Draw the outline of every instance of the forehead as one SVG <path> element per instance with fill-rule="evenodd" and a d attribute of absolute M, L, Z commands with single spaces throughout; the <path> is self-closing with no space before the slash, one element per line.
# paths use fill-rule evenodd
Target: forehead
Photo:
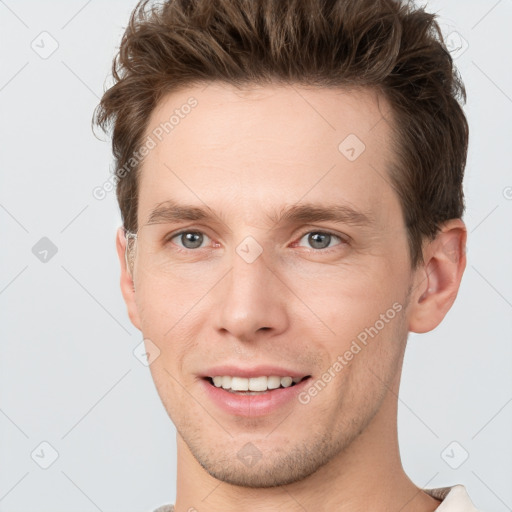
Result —
<path fill-rule="evenodd" d="M 307 196 L 308 202 L 342 202 L 377 212 L 387 202 L 398 203 L 387 176 L 393 155 L 390 149 L 391 117 L 387 102 L 371 89 L 350 90 L 305 87 L 297 85 L 253 85 L 240 89 L 227 84 L 213 82 L 186 88 L 169 94 L 161 100 L 149 119 L 146 135 L 155 143 L 142 164 L 139 185 L 139 221 L 143 220 L 154 205 L 170 199 L 199 204 L 205 201 L 214 209 L 244 208 L 246 216 L 256 217 L 263 207 L 276 208 L 283 204 L 296 203 Z"/>
<path fill-rule="evenodd" d="M 364 88 L 349 90 L 338 88 L 305 87 L 298 85 L 248 85 L 242 89 L 218 81 L 181 89 L 164 96 L 152 113 L 146 130 L 148 135 L 157 130 L 163 131 L 157 139 L 164 138 L 177 146 L 192 141 L 204 148 L 219 149 L 228 144 L 253 141 L 264 140 L 266 153 L 290 144 L 298 152 L 297 142 L 302 142 L 306 151 L 323 139 L 322 151 L 327 144 L 336 143 L 344 134 L 355 133 L 363 140 L 384 142 L 390 131 L 390 125 L 381 120 L 391 118 L 391 111 L 385 98 L 372 89 Z M 268 144 L 273 139 L 273 147 Z M 192 131 L 195 137 L 190 137 Z"/>

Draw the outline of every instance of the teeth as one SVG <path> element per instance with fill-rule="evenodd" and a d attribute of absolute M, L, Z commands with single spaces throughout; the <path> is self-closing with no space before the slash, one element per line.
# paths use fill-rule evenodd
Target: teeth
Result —
<path fill-rule="evenodd" d="M 225 389 L 230 389 L 231 387 L 231 377 L 227 376 L 223 376 L 222 379 L 222 388 Z"/>
<path fill-rule="evenodd" d="M 249 389 L 249 379 L 245 378 L 237 377 L 232 377 L 231 385 L 231 389 L 235 391 L 248 391 Z"/>
<path fill-rule="evenodd" d="M 267 377 L 263 376 L 262 377 L 250 378 L 248 380 L 248 389 L 252 391 L 267 391 L 268 381 Z M 231 389 L 235 389 L 237 388 L 233 388 Z M 246 380 L 248 379 L 243 379 Z"/>
<path fill-rule="evenodd" d="M 226 390 L 239 391 L 248 391 L 263 392 L 269 390 L 276 389 L 280 387 L 286 388 L 301 381 L 303 377 L 295 377 L 293 378 L 289 376 L 282 377 L 276 376 L 264 376 L 248 378 L 225 376 L 214 376 L 212 379 L 215 387 L 221 387 Z"/>
<path fill-rule="evenodd" d="M 292 377 L 282 377 L 281 380 L 281 386 L 285 387 L 290 387 L 293 381 Z"/>
<path fill-rule="evenodd" d="M 271 377 L 267 377 L 267 388 L 270 389 L 276 389 L 280 387 L 281 383 L 281 378 L 277 376 L 269 376 Z"/>

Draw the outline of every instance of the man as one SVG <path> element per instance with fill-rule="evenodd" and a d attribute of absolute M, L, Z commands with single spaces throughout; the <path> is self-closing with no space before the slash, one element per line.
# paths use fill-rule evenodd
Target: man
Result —
<path fill-rule="evenodd" d="M 458 99 L 466 97 L 433 15 L 394 0 L 172 0 L 158 6 L 140 3 L 133 13 L 114 64 L 114 85 L 105 93 L 97 112 L 96 123 L 112 130 L 118 198 L 123 219 L 116 241 L 121 267 L 121 288 L 131 321 L 144 335 L 151 372 L 160 398 L 177 430 L 178 477 L 176 503 L 158 511 L 406 511 L 475 511 L 464 486 L 426 490 L 416 487 L 402 469 L 397 438 L 397 397 L 408 332 L 427 333 L 440 323 L 455 300 L 465 266 L 462 180 L 467 152 L 468 126 Z"/>

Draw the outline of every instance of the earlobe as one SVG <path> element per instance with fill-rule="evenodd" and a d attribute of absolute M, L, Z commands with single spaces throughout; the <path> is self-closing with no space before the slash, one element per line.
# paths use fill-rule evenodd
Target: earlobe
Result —
<path fill-rule="evenodd" d="M 129 317 L 132 323 L 137 329 L 141 330 L 140 325 L 140 320 L 137 306 L 135 298 L 135 289 L 133 277 L 129 265 L 126 248 L 127 244 L 124 228 L 120 227 L 117 231 L 116 236 L 116 247 L 121 268 L 120 284 L 123 297 L 126 304 Z"/>
<path fill-rule="evenodd" d="M 466 264 L 465 248 L 467 234 L 465 226 L 461 219 L 452 219 L 443 225 L 435 239 L 424 246 L 424 262 L 416 271 L 413 290 L 411 296 L 409 319 L 409 331 L 418 333 L 422 333 L 430 331 L 439 325 L 453 304 L 458 292 L 461 280 Z"/>

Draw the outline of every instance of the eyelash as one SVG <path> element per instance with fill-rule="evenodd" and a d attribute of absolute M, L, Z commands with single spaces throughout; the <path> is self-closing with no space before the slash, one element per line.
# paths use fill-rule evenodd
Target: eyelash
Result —
<path fill-rule="evenodd" d="M 304 236 L 314 233 L 315 234 L 329 235 L 330 236 L 338 239 L 340 243 L 339 243 L 332 247 L 328 247 L 323 249 L 308 248 L 310 251 L 320 253 L 329 253 L 336 249 L 336 247 L 348 245 L 348 240 L 340 235 L 337 234 L 330 231 L 322 230 L 313 230 L 309 230 L 304 232 L 298 237 L 297 242 L 293 242 L 293 245 L 301 241 Z M 192 229 L 186 229 L 172 234 L 165 238 L 165 242 L 171 242 L 175 238 L 187 233 L 198 233 L 206 236 L 211 239 L 207 234 L 201 231 L 197 231 Z M 204 249 L 204 247 L 196 249 L 192 249 L 184 248 L 175 244 L 178 248 L 177 250 L 181 252 L 199 251 L 200 249 Z"/>

